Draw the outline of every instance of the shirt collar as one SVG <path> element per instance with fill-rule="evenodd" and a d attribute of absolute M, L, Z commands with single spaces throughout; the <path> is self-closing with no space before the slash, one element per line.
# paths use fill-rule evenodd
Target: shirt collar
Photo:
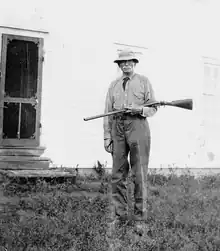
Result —
<path fill-rule="evenodd" d="M 136 73 L 132 72 L 134 73 L 130 76 L 129 77 L 130 80 L 134 77 Z M 125 77 L 128 77 L 123 74 L 121 78 L 122 81 Z"/>

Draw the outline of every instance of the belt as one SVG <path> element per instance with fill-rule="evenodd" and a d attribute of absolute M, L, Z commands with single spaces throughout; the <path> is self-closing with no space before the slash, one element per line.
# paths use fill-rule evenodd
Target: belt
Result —
<path fill-rule="evenodd" d="M 139 114 L 132 115 L 130 114 L 119 114 L 117 115 L 113 115 L 113 120 L 122 120 L 137 119 L 147 119 Z"/>

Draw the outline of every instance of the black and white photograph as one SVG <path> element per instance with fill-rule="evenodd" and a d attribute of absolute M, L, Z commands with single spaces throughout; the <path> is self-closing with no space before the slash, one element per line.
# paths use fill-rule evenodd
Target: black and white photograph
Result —
<path fill-rule="evenodd" d="M 220 37 L 218 29 L 220 22 L 220 2 L 216 0 L 140 0 L 136 1 L 126 0 L 79 0 L 50 1 L 46 0 L 12 0 L 8 2 L 1 0 L 0 31 L 0 251 L 220 251 L 220 71 Z"/>

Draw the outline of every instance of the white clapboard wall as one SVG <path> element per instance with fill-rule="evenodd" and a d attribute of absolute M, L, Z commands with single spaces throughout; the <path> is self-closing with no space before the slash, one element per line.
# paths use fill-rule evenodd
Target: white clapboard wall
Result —
<path fill-rule="evenodd" d="M 198 166 L 211 167 L 218 167 L 220 163 L 219 145 L 220 139 L 220 115 L 219 117 L 220 111 L 220 63 L 218 59 L 214 58 L 206 57 L 202 58 L 204 74 L 203 83 L 203 89 L 201 97 L 200 108 L 199 113 L 200 111 L 201 118 L 198 139 Z"/>

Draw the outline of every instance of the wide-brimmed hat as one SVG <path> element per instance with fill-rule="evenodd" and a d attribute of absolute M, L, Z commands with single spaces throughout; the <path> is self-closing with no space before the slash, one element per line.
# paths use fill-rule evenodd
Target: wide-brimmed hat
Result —
<path fill-rule="evenodd" d="M 123 50 L 118 54 L 118 58 L 113 62 L 116 63 L 120 63 L 120 61 L 131 60 L 132 60 L 136 63 L 140 62 L 139 61 L 135 55 L 134 52 L 133 52 L 129 50 Z"/>

